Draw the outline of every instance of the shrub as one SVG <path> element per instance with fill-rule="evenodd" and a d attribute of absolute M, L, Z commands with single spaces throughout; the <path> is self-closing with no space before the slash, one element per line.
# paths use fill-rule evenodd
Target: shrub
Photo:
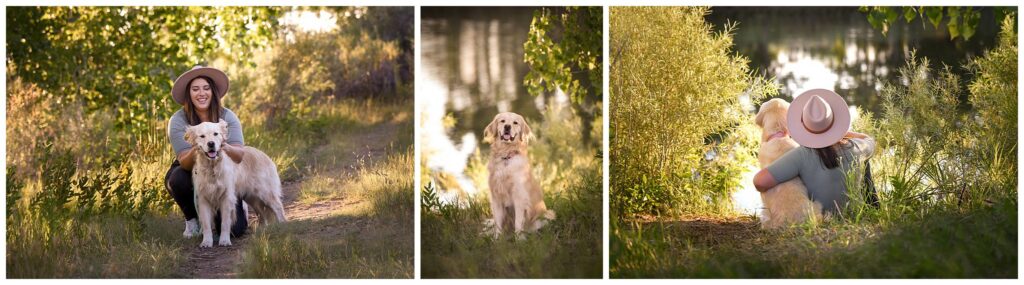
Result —
<path fill-rule="evenodd" d="M 688 212 L 727 209 L 728 197 L 740 174 L 743 156 L 737 157 L 717 147 L 740 148 L 749 144 L 737 139 L 746 138 L 735 131 L 753 121 L 740 103 L 741 94 L 756 99 L 776 91 L 761 80 L 748 75 L 747 58 L 731 53 L 733 25 L 716 34 L 704 19 L 709 9 L 694 7 L 617 7 L 611 9 L 610 29 L 611 85 L 611 179 L 612 210 L 628 210 L 623 215 L 677 211 Z"/>

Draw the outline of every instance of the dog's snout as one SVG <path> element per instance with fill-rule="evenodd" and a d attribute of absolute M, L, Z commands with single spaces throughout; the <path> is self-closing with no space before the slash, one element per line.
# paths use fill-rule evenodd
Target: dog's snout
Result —
<path fill-rule="evenodd" d="M 207 142 L 207 146 L 212 149 L 215 147 L 215 143 L 211 141 L 212 142 Z"/>
<path fill-rule="evenodd" d="M 505 132 L 509 132 L 511 129 L 511 125 L 505 125 L 504 128 Z"/>

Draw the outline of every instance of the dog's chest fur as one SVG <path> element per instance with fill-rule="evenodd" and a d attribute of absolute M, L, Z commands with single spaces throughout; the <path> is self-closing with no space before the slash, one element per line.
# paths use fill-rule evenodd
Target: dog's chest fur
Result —
<path fill-rule="evenodd" d="M 489 180 L 491 189 L 492 201 L 501 201 L 511 207 L 513 191 L 526 191 L 528 186 L 530 173 L 529 162 L 525 148 L 514 147 L 516 148 L 500 148 L 492 149 L 491 157 L 488 165 L 488 169 L 490 174 Z"/>
<path fill-rule="evenodd" d="M 212 160 L 199 156 L 193 169 L 193 175 L 194 187 L 198 195 L 210 201 L 212 205 L 219 205 L 221 201 L 229 197 L 233 197 L 235 193 L 229 193 L 235 182 L 233 172 L 234 168 L 227 164 L 234 162 L 226 160 L 222 154 L 217 158 Z"/>

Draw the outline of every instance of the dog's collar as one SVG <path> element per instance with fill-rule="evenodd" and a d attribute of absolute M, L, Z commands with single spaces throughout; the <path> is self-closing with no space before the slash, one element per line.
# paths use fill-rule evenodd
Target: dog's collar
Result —
<path fill-rule="evenodd" d="M 767 138 L 766 142 L 778 138 L 782 138 L 786 136 L 786 132 L 784 131 L 778 131 Z"/>
<path fill-rule="evenodd" d="M 509 152 L 506 156 L 502 156 L 501 159 L 504 160 L 508 160 L 515 156 L 516 155 L 520 153 L 517 151 L 511 151 L 513 152 Z"/>

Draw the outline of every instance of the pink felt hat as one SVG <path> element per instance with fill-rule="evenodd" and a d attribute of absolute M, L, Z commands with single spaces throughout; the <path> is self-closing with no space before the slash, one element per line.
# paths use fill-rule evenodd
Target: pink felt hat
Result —
<path fill-rule="evenodd" d="M 823 148 L 834 144 L 840 141 L 851 128 L 851 117 L 848 105 L 843 98 L 831 90 L 821 89 L 812 89 L 801 94 L 795 98 L 791 104 L 787 114 L 787 122 L 791 137 L 802 146 L 812 148 Z"/>
<path fill-rule="evenodd" d="M 215 68 L 199 66 L 197 65 L 190 70 L 182 74 L 176 79 L 172 88 L 172 96 L 175 101 L 182 105 L 186 105 L 189 99 L 188 87 L 187 85 L 195 78 L 199 76 L 206 76 L 213 80 L 213 84 L 217 87 L 217 94 L 214 94 L 220 101 L 227 91 L 229 86 L 228 76 L 222 71 Z"/>

